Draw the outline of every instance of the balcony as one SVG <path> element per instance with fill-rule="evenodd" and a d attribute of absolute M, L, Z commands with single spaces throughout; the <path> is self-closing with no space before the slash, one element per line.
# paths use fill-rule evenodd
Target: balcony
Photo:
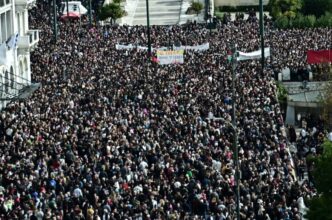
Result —
<path fill-rule="evenodd" d="M 30 9 L 35 6 L 36 2 L 36 0 L 15 0 L 15 3 L 16 11 L 21 11 L 25 9 Z"/>
<path fill-rule="evenodd" d="M 36 47 L 39 40 L 39 30 L 29 30 L 26 35 L 17 37 L 19 38 L 17 43 L 18 49 L 29 49 L 27 50 L 31 51 Z"/>

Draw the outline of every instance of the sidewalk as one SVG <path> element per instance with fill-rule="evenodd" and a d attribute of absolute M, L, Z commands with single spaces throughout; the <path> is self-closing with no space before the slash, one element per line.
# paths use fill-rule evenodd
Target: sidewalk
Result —
<path fill-rule="evenodd" d="M 179 20 L 178 24 L 184 24 L 188 22 L 189 21 L 195 21 L 198 23 L 203 23 L 205 22 L 204 18 L 205 6 L 204 7 L 200 13 L 200 14 L 197 15 L 195 14 L 190 15 L 186 14 L 186 12 L 190 6 L 192 1 L 193 0 L 182 0 L 181 9 Z M 204 6 L 205 2 L 204 0 L 203 0 L 199 0 Z"/>
<path fill-rule="evenodd" d="M 128 25 L 132 25 L 133 23 L 134 18 L 136 10 L 136 9 L 138 5 L 139 0 L 126 0 L 124 7 L 124 9 L 127 13 L 127 16 L 124 17 L 120 19 L 118 23 L 121 25 L 127 24 Z"/>
<path fill-rule="evenodd" d="M 182 0 L 149 0 L 150 24 L 151 25 L 176 25 L 178 22 L 181 12 L 180 12 Z M 146 16 L 146 0 L 127 0 L 122 4 L 124 8 L 128 15 L 122 18 L 117 21 L 120 25 L 131 25 L 129 26 L 138 25 L 147 25 Z"/>

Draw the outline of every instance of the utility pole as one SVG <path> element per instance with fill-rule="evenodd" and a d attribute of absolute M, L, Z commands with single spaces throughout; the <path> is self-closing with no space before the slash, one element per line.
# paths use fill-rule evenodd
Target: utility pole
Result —
<path fill-rule="evenodd" d="M 89 21 L 90 27 L 92 24 L 92 11 L 91 0 L 89 0 Z"/>
<path fill-rule="evenodd" d="M 57 11 L 56 0 L 53 0 L 53 30 L 55 44 L 57 41 Z"/>
<path fill-rule="evenodd" d="M 263 73 L 265 57 L 264 52 L 264 28 L 263 11 L 263 4 L 262 0 L 259 0 L 259 20 L 260 32 L 261 48 L 261 69 L 262 73 Z"/>
<path fill-rule="evenodd" d="M 50 0 L 48 0 L 48 11 L 49 21 L 49 25 L 52 26 L 52 15 L 51 17 L 52 13 L 52 5 L 51 7 L 52 1 Z"/>
<path fill-rule="evenodd" d="M 67 17 L 69 16 L 69 2 L 68 4 L 69 0 L 66 0 L 66 7 L 67 11 L 66 9 L 67 13 Z M 69 18 L 67 18 L 67 19 L 68 19 Z"/>
<path fill-rule="evenodd" d="M 152 57 L 151 56 L 151 45 L 150 30 L 150 22 L 149 18 L 150 20 L 149 15 L 149 3 L 148 1 L 150 0 L 146 0 L 146 6 L 147 22 L 147 28 L 148 44 L 148 58 Z"/>
<path fill-rule="evenodd" d="M 236 117 L 236 109 L 235 111 L 236 106 L 236 102 L 235 81 L 236 76 L 235 72 L 237 55 L 237 51 L 236 46 L 234 43 L 232 50 L 232 119 L 233 139 L 233 144 L 235 168 L 235 182 L 236 186 L 235 190 L 236 198 L 236 212 L 237 220 L 240 220 L 240 196 L 239 177 L 240 179 L 239 171 L 238 150 L 238 139 Z"/>

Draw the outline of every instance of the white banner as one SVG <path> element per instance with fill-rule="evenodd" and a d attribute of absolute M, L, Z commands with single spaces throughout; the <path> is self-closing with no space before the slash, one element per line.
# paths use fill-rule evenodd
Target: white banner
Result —
<path fill-rule="evenodd" d="M 181 65 L 184 61 L 183 54 L 184 54 L 184 50 L 180 50 L 164 51 L 159 50 L 158 49 L 157 54 L 158 63 L 162 65 L 169 64 L 174 64 L 181 63 Z"/>
<path fill-rule="evenodd" d="M 179 47 L 173 46 L 174 51 L 175 50 L 192 50 L 201 51 L 208 50 L 209 48 L 209 43 L 205 43 L 205 44 L 193 46 L 181 46 Z"/>
<path fill-rule="evenodd" d="M 192 50 L 201 51 L 208 50 L 209 48 L 209 43 L 205 43 L 205 44 L 193 46 L 183 46 L 177 47 L 173 45 L 173 50 Z M 117 44 L 115 46 L 117 50 L 129 50 L 134 49 L 143 50 L 147 50 L 148 48 L 149 47 L 136 45 L 131 44 L 127 45 Z M 158 48 L 150 48 L 153 50 L 167 50 L 170 48 L 165 47 L 162 47 Z"/>
<path fill-rule="evenodd" d="M 148 50 L 148 47 L 136 45 L 129 44 L 129 45 L 116 44 L 116 49 L 119 50 L 130 50 L 134 49 L 143 50 Z M 166 50 L 169 48 L 165 47 L 160 47 L 162 48 L 150 48 L 153 50 Z"/>
<path fill-rule="evenodd" d="M 261 50 L 256 50 L 258 51 L 254 51 L 252 52 L 246 53 L 239 51 L 238 50 L 239 56 L 237 58 L 238 61 L 247 60 L 256 59 L 260 59 L 261 57 Z M 266 57 L 270 56 L 270 48 L 264 48 L 264 56 Z"/>

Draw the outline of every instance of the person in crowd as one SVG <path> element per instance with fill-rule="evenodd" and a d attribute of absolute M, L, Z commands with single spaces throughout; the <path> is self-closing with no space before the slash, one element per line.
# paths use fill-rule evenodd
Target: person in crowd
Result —
<path fill-rule="evenodd" d="M 273 47 L 273 55 L 266 58 L 267 66 L 262 73 L 258 59 L 238 62 L 236 70 L 236 96 L 232 97 L 231 65 L 220 54 L 226 57 L 232 41 L 237 42 L 239 51 L 251 51 L 259 49 L 258 24 L 257 19 L 230 21 L 225 24 L 217 23 L 218 32 L 210 33 L 203 24 L 190 23 L 180 26 L 153 26 L 151 30 L 152 48 L 168 45 L 169 39 L 182 45 L 197 45 L 210 42 L 209 50 L 203 51 L 186 50 L 184 64 L 162 65 L 151 61 L 145 49 L 117 50 L 115 44 L 145 45 L 147 40 L 146 28 L 142 26 L 96 26 L 90 27 L 73 22 L 60 22 L 58 42 L 53 42 L 51 28 L 48 23 L 47 2 L 37 0 L 37 7 L 31 10 L 30 23 L 33 28 L 42 30 L 40 44 L 31 55 L 33 80 L 43 84 L 29 99 L 13 101 L 1 113 L 1 125 L 0 156 L 0 216 L 4 219 L 210 219 L 235 219 L 236 213 L 234 150 L 232 144 L 234 132 L 238 133 L 239 164 L 241 169 L 240 190 L 240 219 L 299 219 L 301 215 L 298 203 L 298 198 L 313 196 L 314 190 L 308 182 L 299 183 L 296 174 L 293 159 L 288 152 L 281 111 L 276 96 L 276 87 L 272 79 L 275 68 L 281 69 L 286 66 L 305 66 L 305 48 L 325 48 L 332 29 L 321 28 L 304 32 L 297 30 L 274 30 L 269 20 L 266 27 L 271 29 L 266 44 Z M 232 102 L 236 102 L 237 128 L 236 132 L 228 126 L 232 120 Z M 211 120 L 211 115 L 224 121 Z"/>

